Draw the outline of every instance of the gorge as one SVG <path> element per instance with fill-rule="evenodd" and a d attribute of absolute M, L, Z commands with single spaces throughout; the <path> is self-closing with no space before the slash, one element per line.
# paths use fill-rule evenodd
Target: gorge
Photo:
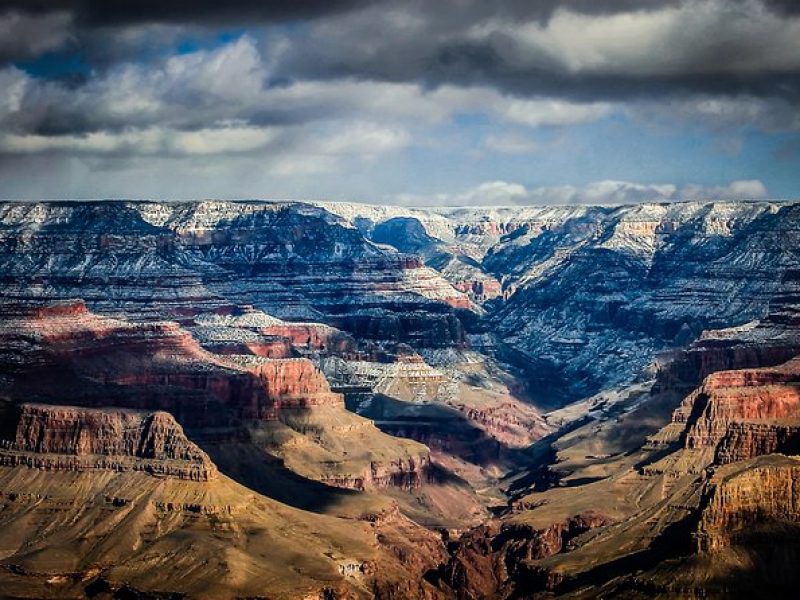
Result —
<path fill-rule="evenodd" d="M 684 202 L 610 206 L 411 208 L 323 201 L 108 201 L 0 202 L 0 588 L 13 598 L 219 598 L 396 599 L 729 597 L 767 591 L 779 596 L 798 584 L 793 569 L 782 568 L 798 556 L 800 451 L 800 204 L 788 202 Z"/>

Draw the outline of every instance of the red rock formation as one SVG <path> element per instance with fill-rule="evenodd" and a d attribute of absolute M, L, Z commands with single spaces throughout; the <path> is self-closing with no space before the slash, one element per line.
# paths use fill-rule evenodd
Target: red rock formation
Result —
<path fill-rule="evenodd" d="M 246 364 L 214 355 L 202 349 L 189 333 L 176 324 L 170 322 L 137 324 L 97 316 L 87 312 L 82 302 L 37 310 L 23 318 L 5 321 L 0 337 L 0 346 L 7 345 L 21 337 L 47 357 L 43 360 L 46 365 L 69 368 L 80 376 L 101 385 L 133 386 L 156 391 L 163 396 L 163 406 L 151 398 L 147 407 L 173 409 L 178 396 L 169 390 L 183 389 L 204 394 L 230 409 L 239 417 L 245 419 L 274 419 L 279 408 L 313 406 L 325 404 L 343 406 L 342 395 L 332 393 L 324 376 L 308 359 L 255 360 Z M 145 408 L 144 404 L 138 406 L 127 403 L 134 408 Z M 192 420 L 194 427 L 203 424 Z"/>
<path fill-rule="evenodd" d="M 214 479 L 218 472 L 206 454 L 185 437 L 182 429 L 172 416 L 164 412 L 149 413 L 119 409 L 90 409 L 77 407 L 24 404 L 19 407 L 19 416 L 13 440 L 5 440 L 0 461 L 7 466 L 22 465 L 51 470 L 77 470 L 112 469 L 117 471 L 138 470 L 176 478 L 203 481 Z"/>
<path fill-rule="evenodd" d="M 596 512 L 586 512 L 541 529 L 522 524 L 490 521 L 467 532 L 458 542 L 442 572 L 442 579 L 456 594 L 458 598 L 473 599 L 496 597 L 508 582 L 539 578 L 538 574 L 532 575 L 525 561 L 541 559 L 568 550 L 571 540 L 589 530 L 610 524 L 610 520 Z"/>
<path fill-rule="evenodd" d="M 78 300 L 55 303 L 45 306 L 26 309 L 23 313 L 35 319 L 41 319 L 55 317 L 74 317 L 88 314 L 88 310 L 83 300 L 79 299 Z"/>
<path fill-rule="evenodd" d="M 97 316 L 87 312 L 81 304 L 0 321 L 0 365 L 5 359 L 1 352 L 6 348 L 13 350 L 20 341 L 41 356 L 33 370 L 21 363 L 15 376 L 15 396 L 41 398 L 52 404 L 68 403 L 94 407 L 111 405 L 139 409 L 169 411 L 198 438 L 217 443 L 249 441 L 248 430 L 263 422 L 283 421 L 301 439 L 306 436 L 310 445 L 320 445 L 319 460 L 335 458 L 320 440 L 329 425 L 321 421 L 307 432 L 298 422 L 298 409 L 333 408 L 332 417 L 356 420 L 346 427 L 362 427 L 370 423 L 346 412 L 342 394 L 332 392 L 324 374 L 307 358 L 267 359 L 252 355 L 219 356 L 202 349 L 188 333 L 175 323 L 136 324 Z M 375 430 L 385 447 L 379 458 L 370 456 L 363 447 L 356 450 L 365 458 L 354 462 L 354 469 L 311 469 L 309 476 L 335 486 L 364 490 L 388 487 L 417 488 L 426 480 L 430 460 L 428 450 L 420 446 L 412 451 Z M 117 457 L 132 452 L 127 445 L 138 443 L 113 429 L 102 412 L 90 418 L 99 435 L 94 437 L 86 433 L 91 427 L 73 423 L 46 429 L 33 420 L 27 440 L 41 440 L 44 450 L 56 458 L 35 458 L 35 463 L 55 468 L 82 468 L 86 461 L 74 458 L 85 454 L 116 457 L 100 461 L 104 464 L 121 462 Z M 109 439 L 120 434 L 122 447 L 99 451 L 90 445 L 98 439 Z M 287 440 L 279 435 L 270 451 L 280 455 Z M 29 457 L 8 459 L 30 463 Z"/>
<path fill-rule="evenodd" d="M 687 424 L 683 436 L 685 448 L 715 447 L 719 462 L 729 462 L 772 452 L 792 449 L 796 446 L 795 435 L 800 423 L 800 360 L 795 359 L 778 367 L 770 368 L 718 372 L 708 376 L 701 387 L 687 397 L 673 415 L 672 422 Z"/>
<path fill-rule="evenodd" d="M 386 463 L 370 462 L 369 471 L 362 475 L 336 476 L 321 477 L 320 480 L 329 485 L 362 491 L 388 488 L 393 487 L 408 490 L 419 489 L 427 480 L 430 468 L 430 455 L 426 451 L 416 456 L 399 457 Z"/>
<path fill-rule="evenodd" d="M 432 531 L 424 529 L 403 515 L 394 502 L 389 508 L 380 512 L 367 515 L 363 518 L 371 524 L 381 548 L 384 552 L 381 558 L 365 563 L 361 569 L 364 575 L 374 580 L 373 589 L 376 598 L 387 600 L 404 600 L 412 598 L 422 600 L 429 600 L 446 597 L 443 593 L 432 586 L 426 581 L 425 576 L 447 560 L 447 554 L 441 537 Z M 389 573 L 413 573 L 414 577 L 394 578 Z"/>
<path fill-rule="evenodd" d="M 356 345 L 353 338 L 331 327 L 316 323 L 291 323 L 287 322 L 283 324 L 264 328 L 259 331 L 265 335 L 287 340 L 292 347 L 304 348 L 324 351 L 337 354 L 348 354 L 356 352 Z"/>
<path fill-rule="evenodd" d="M 308 359 L 282 359 L 256 363 L 249 368 L 258 378 L 268 399 L 272 402 L 275 408 L 298 408 L 322 405 L 327 405 L 344 407 L 343 395 L 331 392 L 330 387 L 325 377 L 319 369 Z"/>
<path fill-rule="evenodd" d="M 719 464 L 726 464 L 750 459 L 759 456 L 775 453 L 790 454 L 795 455 L 800 453 L 800 424 L 792 425 L 769 423 L 745 422 L 734 422 L 729 424 L 725 435 L 719 443 L 716 449 L 715 462 Z"/>

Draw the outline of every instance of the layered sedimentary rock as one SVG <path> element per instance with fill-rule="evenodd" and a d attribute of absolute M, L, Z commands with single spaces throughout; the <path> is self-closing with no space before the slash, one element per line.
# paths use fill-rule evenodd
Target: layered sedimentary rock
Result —
<path fill-rule="evenodd" d="M 332 394 L 325 378 L 308 359 L 292 359 L 260 360 L 256 357 L 246 364 L 233 358 L 217 356 L 202 349 L 189 333 L 174 322 L 136 323 L 94 315 L 88 311 L 82 301 L 34 311 L 0 321 L 0 336 L 10 369 L 20 369 L 16 385 L 23 389 L 31 388 L 44 395 L 64 395 L 61 385 L 70 383 L 67 376 L 86 380 L 87 386 L 75 385 L 74 398 L 86 397 L 86 402 L 116 402 L 124 407 L 169 409 L 187 424 L 196 427 L 212 425 L 222 409 L 230 413 L 229 419 L 275 419 L 281 406 L 343 405 L 341 395 Z M 142 390 L 141 396 L 126 394 L 125 389 Z M 15 354 L 20 346 L 27 348 L 28 356 Z M 41 364 L 29 360 L 37 356 Z M 101 394 L 93 401 L 92 393 Z"/>
<path fill-rule="evenodd" d="M 568 396 L 585 395 L 629 380 L 652 360 L 656 352 L 688 343 L 706 329 L 736 326 L 766 316 L 769 304 L 780 291 L 783 274 L 798 266 L 798 206 L 771 204 L 688 204 L 576 210 L 575 214 L 540 231 L 532 227 L 501 241 L 483 262 L 491 271 L 512 273 L 508 285 L 513 293 L 492 318 L 505 343 L 528 360 L 533 383 L 546 387 L 555 383 L 555 399 L 566 390 Z"/>
<path fill-rule="evenodd" d="M 716 462 L 729 463 L 775 452 L 794 453 L 800 449 L 800 360 L 795 359 L 778 367 L 718 372 L 708 376 L 701 387 L 687 397 L 673 415 L 673 423 L 686 424 L 682 437 L 686 448 L 710 447 L 715 449 Z"/>
<path fill-rule="evenodd" d="M 249 304 L 278 317 L 326 322 L 362 336 L 437 346 L 463 343 L 463 331 L 453 309 L 471 310 L 470 300 L 415 257 L 376 246 L 324 210 L 297 203 L 209 202 L 183 203 L 127 203 L 123 202 L 4 204 L 1 208 L 0 264 L 8 297 L 35 305 L 43 299 L 83 298 L 94 312 L 124 314 L 136 318 L 167 318 L 179 320 L 237 305 Z"/>
<path fill-rule="evenodd" d="M 188 439 L 172 416 L 164 412 L 150 413 L 118 409 L 92 409 L 64 406 L 24 404 L 17 410 L 7 410 L 4 419 L 18 418 L 13 438 L 1 441 L 0 463 L 6 466 L 25 465 L 42 469 L 58 471 L 111 470 L 115 471 L 138 470 L 169 477 L 197 481 L 207 481 L 217 478 L 217 470 L 203 451 Z"/>
<path fill-rule="evenodd" d="M 758 351 L 759 342 L 774 348 L 796 339 L 796 324 L 789 323 L 774 335 L 763 335 L 779 319 L 768 316 L 764 323 L 717 334 L 752 350 L 749 360 L 765 362 L 746 369 L 713 371 L 714 358 L 697 362 L 712 369 L 699 386 L 679 402 L 676 389 L 658 385 L 605 406 L 596 402 L 588 415 L 541 442 L 537 452 L 550 464 L 549 469 L 519 477 L 512 508 L 487 525 L 472 530 L 451 546 L 451 559 L 440 573 L 439 585 L 463 598 L 514 598 L 544 595 L 559 597 L 729 597 L 735 593 L 783 595 L 796 588 L 796 578 L 783 572 L 798 554 L 798 497 L 800 432 L 797 358 L 772 367 L 776 354 Z M 557 543 L 565 531 L 570 532 L 570 515 L 585 515 L 598 510 L 604 515 L 586 528 L 578 524 L 568 543 Z M 516 552 L 510 531 L 528 531 Z M 696 343 L 690 351 L 716 353 L 715 347 Z M 783 301 L 775 306 L 777 316 L 792 311 Z"/>
<path fill-rule="evenodd" d="M 784 533 L 794 536 L 800 519 L 800 491 L 797 486 L 800 481 L 800 459 L 781 456 L 769 456 L 719 469 L 710 480 L 707 501 L 697 528 L 697 544 L 700 552 L 713 552 L 734 544 L 752 542 L 756 536 L 761 536 L 764 542 L 778 543 L 782 541 L 779 527 L 768 527 L 770 522 L 796 525 L 784 529 Z"/>
<path fill-rule="evenodd" d="M 778 290 L 770 301 L 768 314 L 762 319 L 726 329 L 705 331 L 697 340 L 684 349 L 669 357 L 667 364 L 658 372 L 657 387 L 661 390 L 674 390 L 685 393 L 696 387 L 708 375 L 718 371 L 777 365 L 791 359 L 800 352 L 800 270 L 790 269 L 783 274 Z"/>
<path fill-rule="evenodd" d="M 322 361 L 322 367 L 336 389 L 347 392 L 347 404 L 350 409 L 372 420 L 384 431 L 421 442 L 432 449 L 435 461 L 460 475 L 476 486 L 486 485 L 485 477 L 496 477 L 513 463 L 511 455 L 547 433 L 549 429 L 536 409 L 513 395 L 504 381 L 491 372 L 492 366 L 474 352 L 465 352 L 440 354 L 436 351 L 424 358 L 418 355 L 403 355 L 393 362 L 349 361 L 333 358 Z"/>
<path fill-rule="evenodd" d="M 0 209 L 0 279 L 5 293 L 0 322 L 0 391 L 9 408 L 29 416 L 5 435 L 0 481 L 9 532 L 0 535 L 9 581 L 38 581 L 36 572 L 66 578 L 63 590 L 77 596 L 92 564 L 109 564 L 99 584 L 153 592 L 157 567 L 184 573 L 204 564 L 200 577 L 166 577 L 169 591 L 255 596 L 267 589 L 275 595 L 418 597 L 526 597 L 542 592 L 560 594 L 629 591 L 719 590 L 701 575 L 705 555 L 747 549 L 749 530 L 792 530 L 794 467 L 773 454 L 800 452 L 796 364 L 778 365 L 798 354 L 798 206 L 778 203 L 693 203 L 616 207 L 422 210 L 255 202 L 146 203 L 142 202 L 5 204 Z M 457 531 L 481 514 L 474 494 L 451 470 L 473 485 L 501 516 L 452 543 L 447 557 L 438 535 L 418 528 L 404 516 Z M 308 519 L 232 485 L 228 473 L 255 490 L 316 511 L 347 515 L 348 521 Z M 522 398 L 553 406 L 615 384 L 627 384 L 545 417 Z M 107 538 L 85 523 L 103 523 L 103 533 L 122 520 L 135 522 L 133 541 Z M 202 453 L 179 436 L 180 425 L 221 467 L 215 478 Z M 372 416 L 383 430 L 424 441 L 433 448 L 385 435 L 372 422 L 344 409 Z M 65 534 L 35 526 L 57 514 Z M 684 558 L 688 567 L 671 581 L 665 574 Z M 670 424 L 656 433 L 683 396 L 690 393 Z M 389 495 L 401 507 L 375 509 Z M 537 464 L 497 483 L 511 468 Z M 642 371 L 659 353 L 661 370 Z M 61 504 L 58 487 L 78 494 Z M 509 486 L 510 504 L 500 497 L 499 486 Z M 271 558 L 276 542 L 286 564 Z"/>
<path fill-rule="evenodd" d="M 332 392 L 323 373 L 307 358 L 269 359 L 254 355 L 216 355 L 201 348 L 188 332 L 173 322 L 136 323 L 94 315 L 80 301 L 32 310 L 23 307 L 0 321 L 0 357 L 7 378 L 1 383 L 11 399 L 38 399 L 43 402 L 169 411 L 200 441 L 211 443 L 251 444 L 272 456 L 281 458 L 297 473 L 333 485 L 364 490 L 392 486 L 415 489 L 426 481 L 429 459 L 426 447 L 381 433 L 372 423 L 345 410 L 342 394 Z M 64 425 L 75 436 L 83 435 L 81 427 Z"/>
<path fill-rule="evenodd" d="M 706 330 L 740 325 L 765 316 L 769 303 L 781 294 L 781 278 L 800 264 L 796 249 L 800 243 L 798 206 L 778 203 L 699 202 L 615 207 L 555 207 L 411 209 L 330 203 L 322 205 L 383 242 L 421 254 L 456 286 L 477 295 L 487 305 L 486 330 L 494 335 L 497 356 L 519 369 L 541 402 L 557 404 L 587 396 L 606 388 L 631 381 L 660 351 L 683 346 Z M 755 366 L 738 348 L 717 355 L 699 354 L 727 369 Z M 760 349 L 776 363 L 791 358 L 778 344 Z M 466 257 L 474 275 L 447 271 L 458 257 Z M 686 380 L 684 392 L 694 388 L 704 375 Z M 502 284 L 497 291 L 492 280 Z"/>
<path fill-rule="evenodd" d="M 444 550 L 440 537 L 402 516 L 393 503 L 351 518 L 337 518 L 294 509 L 253 492 L 220 474 L 208 480 L 189 479 L 157 471 L 121 468 L 119 462 L 91 470 L 54 467 L 44 471 L 37 460 L 10 464 L 4 459 L 0 465 L 0 545 L 4 551 L 0 567 L 0 588 L 5 595 L 21 598 L 121 596 L 160 597 L 163 593 L 198 598 L 260 597 L 267 590 L 271 599 L 372 597 L 378 590 L 383 598 L 445 598 L 423 576 L 443 560 Z M 52 432 L 67 422 L 103 421 L 103 427 L 89 427 L 96 435 L 116 417 L 131 420 L 133 415 L 113 410 L 103 415 L 76 409 L 30 407 L 26 419 L 40 421 Z M 54 456 L 37 442 L 27 454 L 47 461 Z M 131 460 L 142 462 L 152 459 L 127 456 Z M 93 449 L 103 449 L 99 437 Z"/>

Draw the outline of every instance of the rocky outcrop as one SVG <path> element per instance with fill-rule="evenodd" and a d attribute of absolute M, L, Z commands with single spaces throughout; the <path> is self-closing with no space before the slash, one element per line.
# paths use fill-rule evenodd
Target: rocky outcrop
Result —
<path fill-rule="evenodd" d="M 734 422 L 729 424 L 724 436 L 716 447 L 715 460 L 716 464 L 725 464 L 743 461 L 759 456 L 776 453 L 795 455 L 800 455 L 800 423 L 793 425 L 778 424 L 772 423 Z"/>
<path fill-rule="evenodd" d="M 764 541 L 781 542 L 781 531 L 785 535 L 796 536 L 796 528 L 786 526 L 800 523 L 800 462 L 795 458 L 779 456 L 770 456 L 739 464 L 726 466 L 718 470 L 710 480 L 705 509 L 698 525 L 696 535 L 698 550 L 702 552 L 714 552 L 736 543 L 755 543 L 759 535 Z"/>
<path fill-rule="evenodd" d="M 0 360 L 11 377 L 2 381 L 12 399 L 37 398 L 52 404 L 80 404 L 87 407 L 120 406 L 135 409 L 169 411 L 200 442 L 218 444 L 251 444 L 285 461 L 288 467 L 298 473 L 333 486 L 364 490 L 398 487 L 410 491 L 426 483 L 430 459 L 426 447 L 404 440 L 396 440 L 377 430 L 371 422 L 346 411 L 342 395 L 332 391 L 323 373 L 307 358 L 269 359 L 255 355 L 215 355 L 201 348 L 188 332 L 175 323 L 136 323 L 93 315 L 79 302 L 0 319 Z M 70 457 L 87 452 L 104 456 L 114 453 L 115 459 L 102 458 L 103 465 L 121 463 L 116 450 L 100 451 L 89 445 L 93 439 L 80 422 L 51 430 L 51 437 L 41 437 L 48 458 L 35 458 L 37 464 L 77 468 L 88 461 Z M 123 434 L 101 419 L 102 411 L 96 419 L 100 440 Z M 57 443 L 65 444 L 71 439 L 79 448 L 56 448 Z M 28 439 L 38 439 L 43 433 L 32 428 Z M 123 437 L 119 444 L 140 443 Z M 20 348 L 25 347 L 24 361 L 20 361 Z"/>
<path fill-rule="evenodd" d="M 773 452 L 793 452 L 800 449 L 800 367 L 800 360 L 795 359 L 778 367 L 718 372 L 708 376 L 701 387 L 687 397 L 673 415 L 673 423 L 686 425 L 682 438 L 686 448 L 715 448 L 715 460 L 720 464 L 738 461 Z"/>
<path fill-rule="evenodd" d="M 471 530 L 462 536 L 451 548 L 451 557 L 441 572 L 441 582 L 453 590 L 457 598 L 470 600 L 482 598 L 503 597 L 516 585 L 522 585 L 532 577 L 527 561 L 542 559 L 569 550 L 572 540 L 583 533 L 609 524 L 610 520 L 597 512 L 588 512 L 554 523 L 548 527 L 538 528 L 520 524 L 502 524 L 492 521 Z M 537 584 L 536 588 L 543 589 L 547 586 Z"/>
<path fill-rule="evenodd" d="M 178 407 L 176 403 L 190 402 L 200 394 L 240 419 L 275 419 L 279 408 L 324 405 L 344 406 L 341 395 L 332 393 L 324 376 L 309 359 L 299 358 L 270 360 L 255 356 L 217 356 L 202 349 L 189 332 L 172 322 L 134 323 L 90 314 L 82 302 L 34 310 L 24 315 L 0 321 L 0 347 L 8 351 L 10 367 L 20 369 L 20 381 L 36 390 L 58 385 L 56 379 L 64 369 L 93 385 L 116 394 L 128 387 L 148 391 L 137 400 L 124 394 L 117 401 L 126 407 L 172 410 L 193 427 L 216 424 L 202 419 L 214 419 L 215 412 L 191 410 L 189 406 Z M 30 355 L 39 355 L 40 364 L 12 364 L 13 352 L 20 344 L 25 345 Z M 179 390 L 185 390 L 195 395 L 182 396 Z"/>
<path fill-rule="evenodd" d="M 726 329 L 706 331 L 694 342 L 668 359 L 657 375 L 656 389 L 660 391 L 676 391 L 686 393 L 697 386 L 709 374 L 720 371 L 772 366 L 785 362 L 800 353 L 800 270 L 790 269 L 784 273 L 779 289 L 770 301 L 768 314 L 762 319 Z"/>
<path fill-rule="evenodd" d="M 799 206 L 778 204 L 688 203 L 676 205 L 644 205 L 635 207 L 578 209 L 544 229 L 522 229 L 500 241 L 482 262 L 485 268 L 503 279 L 507 300 L 496 307 L 489 319 L 502 340 L 506 359 L 525 369 L 532 389 L 558 403 L 594 394 L 602 389 L 630 381 L 652 362 L 657 353 L 686 345 L 707 330 L 741 325 L 766 316 L 770 303 L 781 293 L 783 276 L 798 267 L 798 256 L 791 248 L 800 243 Z M 688 381 L 684 391 L 691 389 L 711 368 L 743 368 L 772 354 L 776 362 L 789 358 L 779 344 L 753 352 L 764 356 L 748 356 L 746 349 L 727 348 L 720 342 L 720 353 L 694 356 L 678 379 Z M 691 361 L 703 359 L 715 364 L 692 366 Z"/>
<path fill-rule="evenodd" d="M 397 488 L 409 491 L 420 488 L 423 484 L 427 483 L 430 469 L 430 456 L 428 452 L 423 452 L 416 456 L 398 457 L 387 462 L 371 461 L 363 474 L 321 476 L 319 479 L 323 482 L 337 487 L 362 491 L 391 488 Z"/>
<path fill-rule="evenodd" d="M 118 409 L 91 409 L 74 407 L 24 404 L 19 407 L 18 421 L 13 439 L 3 440 L 0 455 L 0 464 L 8 466 L 24 465 L 40 469 L 80 471 L 89 470 L 143 471 L 153 474 L 196 481 L 207 481 L 217 477 L 217 470 L 206 454 L 186 437 L 182 429 L 170 414 L 163 412 L 149 413 Z"/>
<path fill-rule="evenodd" d="M 259 357 L 239 356 L 231 359 L 235 364 L 240 365 L 256 376 L 260 386 L 275 409 L 290 408 L 302 408 L 325 405 L 344 408 L 343 395 L 332 392 L 325 376 L 310 360 L 301 358 L 266 360 Z"/>

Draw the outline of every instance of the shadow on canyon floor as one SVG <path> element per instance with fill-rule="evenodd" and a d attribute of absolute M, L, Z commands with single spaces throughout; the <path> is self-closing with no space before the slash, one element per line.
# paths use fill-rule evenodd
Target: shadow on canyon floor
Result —
<path fill-rule="evenodd" d="M 260 494 L 299 509 L 320 513 L 325 513 L 364 493 L 358 491 L 330 486 L 320 482 L 305 478 L 286 467 L 281 460 L 272 456 L 248 442 L 221 443 L 196 441 L 206 451 L 222 473 Z"/>
<path fill-rule="evenodd" d="M 529 465 L 528 449 L 510 447 L 492 437 L 457 410 L 438 402 L 414 403 L 401 400 L 382 394 L 374 394 L 371 402 L 363 409 L 346 397 L 346 402 L 348 409 L 374 421 L 376 426 L 384 432 L 397 437 L 412 439 L 426 445 L 433 451 L 451 455 L 466 462 L 485 468 L 496 466 L 507 469 Z"/>

